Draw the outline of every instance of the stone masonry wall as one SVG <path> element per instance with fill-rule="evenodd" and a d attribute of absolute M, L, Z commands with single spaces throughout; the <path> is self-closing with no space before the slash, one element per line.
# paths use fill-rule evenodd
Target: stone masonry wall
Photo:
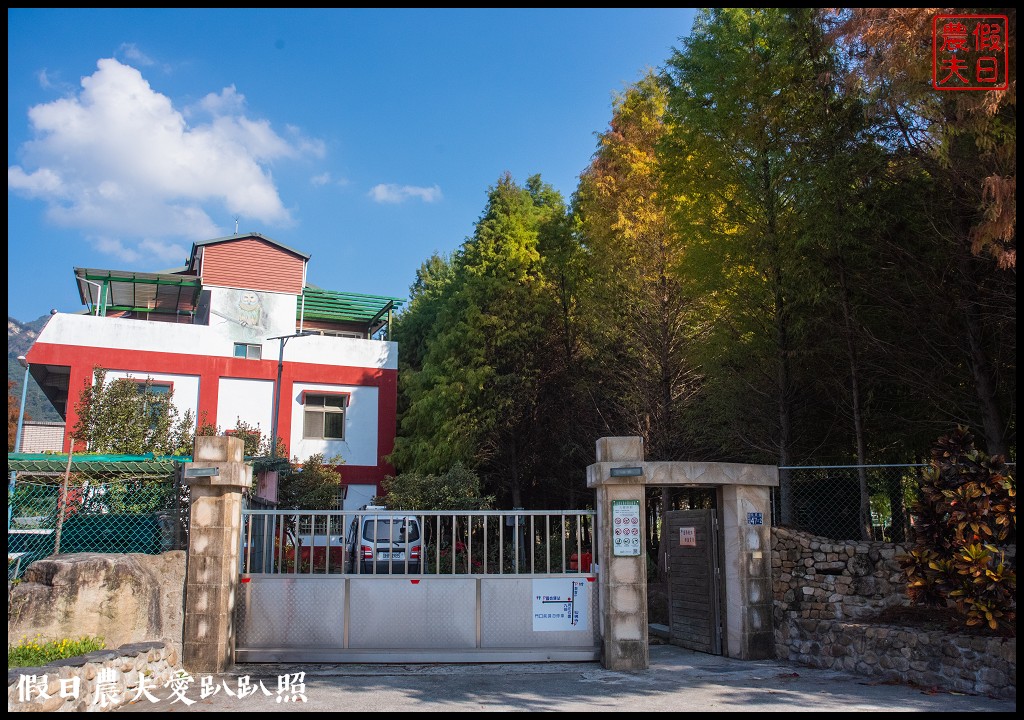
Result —
<path fill-rule="evenodd" d="M 8 712 L 79 712 L 110 711 L 137 700 L 149 705 L 154 692 L 179 677 L 182 672 L 179 653 L 173 645 L 161 643 L 125 644 L 116 650 L 100 650 L 81 656 L 53 662 L 41 667 L 25 667 L 8 670 Z"/>
<path fill-rule="evenodd" d="M 1016 697 L 1016 638 L 979 637 L 857 622 L 891 606 L 908 605 L 902 571 L 896 558 L 905 552 L 903 546 L 880 542 L 836 541 L 775 526 L 773 530 L 773 556 L 774 614 L 777 657 L 809 666 L 852 672 L 886 681 L 905 682 L 954 691 L 980 693 L 1001 697 Z"/>
<path fill-rule="evenodd" d="M 895 558 L 906 552 L 904 546 L 880 542 L 836 541 L 780 527 L 773 527 L 773 580 L 777 621 L 779 612 L 792 612 L 803 618 L 845 620 L 869 617 L 888 607 L 908 604 L 903 573 Z"/>

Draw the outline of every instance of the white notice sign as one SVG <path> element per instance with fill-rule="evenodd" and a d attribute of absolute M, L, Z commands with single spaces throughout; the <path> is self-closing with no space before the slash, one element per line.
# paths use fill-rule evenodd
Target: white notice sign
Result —
<path fill-rule="evenodd" d="M 696 527 L 679 527 L 679 545 L 686 547 L 696 547 Z"/>
<path fill-rule="evenodd" d="M 612 500 L 613 556 L 639 556 L 641 552 L 640 500 Z"/>
<path fill-rule="evenodd" d="M 544 631 L 589 630 L 588 612 L 589 598 L 587 585 L 589 581 L 564 578 L 558 579 L 537 579 L 533 581 L 533 631 Z"/>

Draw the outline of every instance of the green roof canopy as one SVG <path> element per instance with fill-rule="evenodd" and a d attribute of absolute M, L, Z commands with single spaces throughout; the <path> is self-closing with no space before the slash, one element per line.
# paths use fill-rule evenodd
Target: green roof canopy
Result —
<path fill-rule="evenodd" d="M 199 278 L 194 276 L 162 273 L 150 273 L 97 269 L 74 268 L 82 302 L 101 315 L 111 310 L 116 311 L 174 314 L 190 314 L 194 312 L 202 286 Z"/>
<path fill-rule="evenodd" d="M 377 329 L 374 325 L 380 326 L 387 323 L 389 312 L 405 303 L 403 299 L 394 297 L 359 294 L 324 290 L 307 285 L 298 304 L 297 317 L 329 321 L 355 323 L 370 327 L 371 334 Z"/>
<path fill-rule="evenodd" d="M 174 473 L 177 462 L 191 462 L 191 456 L 155 456 L 150 454 L 141 456 L 125 455 L 72 455 L 71 473 L 83 473 L 93 476 L 165 476 Z M 63 475 L 68 467 L 68 454 L 8 453 L 8 472 L 15 471 L 43 475 Z"/>

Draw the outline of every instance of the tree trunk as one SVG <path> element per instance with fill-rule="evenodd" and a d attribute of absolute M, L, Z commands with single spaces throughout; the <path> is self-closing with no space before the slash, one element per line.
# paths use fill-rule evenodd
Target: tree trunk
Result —
<path fill-rule="evenodd" d="M 523 508 L 522 493 L 518 464 L 518 458 L 515 445 L 514 439 L 511 445 L 510 488 L 513 509 Z"/>
<path fill-rule="evenodd" d="M 660 580 L 666 580 L 668 575 L 667 556 L 668 552 L 667 513 L 671 508 L 671 492 L 670 488 L 661 488 L 660 529 L 657 559 L 658 575 Z"/>
<path fill-rule="evenodd" d="M 777 407 L 779 427 L 778 450 L 780 467 L 790 466 L 791 421 L 792 422 L 788 396 L 790 383 L 790 371 L 788 355 L 788 333 L 784 313 L 784 299 L 781 287 L 781 270 L 777 264 L 773 271 L 775 282 L 775 315 L 776 347 L 778 364 L 777 375 Z M 779 500 L 780 508 L 780 524 L 791 527 L 793 520 L 793 501 L 791 479 L 788 472 L 780 472 Z"/>
<path fill-rule="evenodd" d="M 990 456 L 998 455 L 1007 457 L 1007 449 L 1003 437 L 1003 422 L 996 398 L 997 394 L 995 378 L 991 363 L 985 350 L 982 337 L 982 323 L 976 302 L 972 299 L 967 299 L 964 303 L 965 320 L 970 353 L 969 362 L 978 398 L 981 406 L 983 430 L 985 435 L 987 452 Z"/>
<path fill-rule="evenodd" d="M 774 309 L 774 321 L 777 367 L 777 407 L 779 430 L 778 443 L 779 467 L 790 466 L 790 448 L 792 431 L 792 421 L 789 399 L 791 376 L 789 360 L 789 338 L 786 301 L 784 290 L 780 241 L 778 235 L 776 197 L 773 187 L 771 170 L 768 159 L 762 159 L 762 189 L 767 221 L 766 231 L 770 249 L 769 257 Z M 788 472 L 780 472 L 779 500 L 781 524 L 791 526 L 793 521 L 793 498 L 791 480 Z"/>
<path fill-rule="evenodd" d="M 858 479 L 860 502 L 860 528 L 862 540 L 871 540 L 873 525 L 870 506 L 870 495 L 867 480 L 866 465 L 866 448 L 859 388 L 859 368 L 853 311 L 850 305 L 848 284 L 843 260 L 840 255 L 837 264 L 840 282 L 840 298 L 843 315 L 845 336 L 850 373 L 851 400 L 858 469 Z"/>

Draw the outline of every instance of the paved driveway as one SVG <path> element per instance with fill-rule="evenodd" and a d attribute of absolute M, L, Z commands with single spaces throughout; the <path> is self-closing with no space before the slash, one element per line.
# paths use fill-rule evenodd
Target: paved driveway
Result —
<path fill-rule="evenodd" d="M 840 672 L 804 668 L 777 661 L 743 661 L 701 654 L 668 645 L 650 646 L 651 667 L 646 671 L 631 673 L 609 671 L 594 663 L 410 665 L 245 665 L 223 675 L 194 678 L 194 682 L 180 687 L 177 697 L 169 688 L 154 692 L 157 703 L 146 699 L 120 708 L 116 712 L 226 712 L 309 711 L 339 712 L 426 711 L 432 712 L 529 711 L 589 712 L 729 711 L 744 712 L 788 711 L 841 712 L 1014 712 L 1016 701 L 877 682 Z M 203 682 L 210 696 L 201 699 Z"/>

